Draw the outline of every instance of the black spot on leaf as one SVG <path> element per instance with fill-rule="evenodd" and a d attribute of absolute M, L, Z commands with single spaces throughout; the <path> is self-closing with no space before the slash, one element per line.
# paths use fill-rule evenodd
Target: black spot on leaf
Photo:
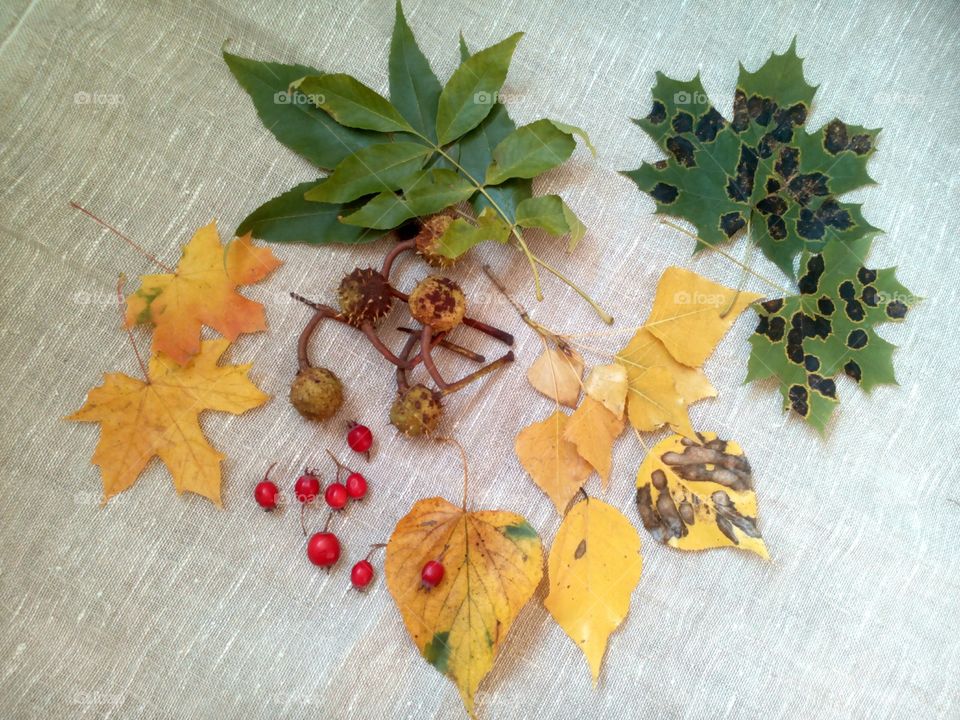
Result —
<path fill-rule="evenodd" d="M 811 354 L 807 354 L 804 359 L 804 363 L 805 369 L 809 372 L 816 372 L 820 367 L 820 360 L 815 356 Z"/>
<path fill-rule="evenodd" d="M 865 285 L 872 283 L 876 280 L 877 274 L 875 270 L 864 268 L 866 267 L 861 267 L 857 273 L 857 277 L 860 282 Z"/>
<path fill-rule="evenodd" d="M 747 99 L 745 94 L 739 87 L 735 92 L 733 111 L 734 110 L 733 120 L 731 126 L 735 132 L 740 133 L 748 127 L 750 118 L 749 111 L 747 105 Z"/>
<path fill-rule="evenodd" d="M 834 381 L 829 378 L 824 378 L 817 374 L 808 374 L 807 381 L 811 389 L 826 397 L 832 398 L 836 399 L 836 389 Z"/>
<path fill-rule="evenodd" d="M 759 160 L 756 154 L 749 147 L 741 146 L 736 178 L 729 180 L 727 186 L 727 193 L 730 198 L 739 202 L 747 202 L 752 194 L 755 176 Z"/>
<path fill-rule="evenodd" d="M 665 160 L 661 160 L 654 163 L 654 167 L 659 170 L 662 170 L 668 167 L 668 162 Z"/>
<path fill-rule="evenodd" d="M 675 132 L 680 133 L 685 133 L 690 132 L 693 126 L 693 116 L 684 111 L 679 111 L 672 121 L 671 124 Z"/>
<path fill-rule="evenodd" d="M 849 360 L 844 366 L 844 370 L 845 374 L 857 381 L 860 382 L 862 377 L 862 372 L 860 366 L 853 360 Z"/>
<path fill-rule="evenodd" d="M 765 315 L 759 317 L 759 320 L 754 333 L 764 335 L 766 336 L 769 330 L 769 317 Z"/>
<path fill-rule="evenodd" d="M 732 212 L 721 215 L 720 222 L 720 227 L 727 237 L 731 237 L 738 231 L 746 226 L 746 222 L 740 212 Z"/>
<path fill-rule="evenodd" d="M 815 213 L 818 219 L 824 223 L 840 230 L 845 230 L 852 226 L 853 222 L 849 212 L 841 207 L 835 199 L 831 198 L 824 201 Z"/>
<path fill-rule="evenodd" d="M 835 311 L 835 305 L 831 298 L 825 295 L 818 298 L 817 304 L 819 313 L 826 316 L 831 316 Z"/>
<path fill-rule="evenodd" d="M 792 385 L 788 391 L 788 396 L 792 409 L 805 418 L 809 411 L 808 402 L 808 393 L 806 388 L 801 385 Z"/>
<path fill-rule="evenodd" d="M 765 215 L 773 214 L 778 215 L 782 215 L 786 213 L 787 209 L 787 204 L 785 200 L 777 195 L 768 195 L 760 200 L 757 204 L 756 207 L 759 212 Z"/>
<path fill-rule="evenodd" d="M 855 322 L 861 322 L 864 317 L 864 310 L 862 304 L 855 299 L 847 301 L 845 311 L 848 318 Z"/>
<path fill-rule="evenodd" d="M 802 346 L 803 336 L 801 329 L 793 328 L 787 334 L 787 340 L 786 353 L 789 360 L 794 364 L 801 365 L 804 361 L 805 354 Z"/>
<path fill-rule="evenodd" d="M 791 147 L 786 147 L 781 149 L 778 160 L 775 164 L 774 169 L 784 180 L 788 180 L 796 173 L 799 162 L 799 150 Z"/>
<path fill-rule="evenodd" d="M 818 254 L 810 257 L 807 262 L 806 267 L 806 273 L 799 279 L 798 284 L 801 293 L 806 294 L 812 294 L 816 292 L 818 287 L 819 281 L 824 271 L 824 261 L 822 255 Z"/>
<path fill-rule="evenodd" d="M 843 281 L 838 289 L 839 296 L 843 299 L 848 301 L 854 299 L 856 293 L 854 285 L 850 280 Z"/>
<path fill-rule="evenodd" d="M 675 136 L 668 139 L 666 144 L 668 149 L 673 155 L 677 162 L 687 167 L 693 167 L 697 164 L 694 158 L 694 145 L 687 139 L 679 136 Z"/>
<path fill-rule="evenodd" d="M 879 300 L 877 291 L 875 287 L 871 285 L 867 285 L 863 289 L 860 296 L 863 303 L 870 307 L 877 307 Z"/>
<path fill-rule="evenodd" d="M 652 108 L 647 119 L 653 124 L 661 124 L 666 118 L 666 107 L 659 101 L 654 101 Z"/>
<path fill-rule="evenodd" d="M 784 300 L 781 298 L 777 298 L 762 302 L 761 306 L 767 313 L 774 313 L 779 312 L 782 308 L 784 304 Z"/>
<path fill-rule="evenodd" d="M 824 137 L 824 147 L 830 154 L 835 155 L 846 149 L 849 143 L 847 127 L 844 123 L 837 119 L 835 119 L 828 124 Z"/>
<path fill-rule="evenodd" d="M 855 329 L 848 334 L 847 341 L 847 345 L 849 348 L 858 350 L 864 348 L 868 343 L 868 337 L 865 331 L 861 329 Z"/>
<path fill-rule="evenodd" d="M 753 121 L 762 126 L 767 126 L 770 122 L 777 106 L 772 99 L 763 97 L 756 95 L 752 95 L 747 101 L 747 109 L 750 117 Z"/>
<path fill-rule="evenodd" d="M 822 238 L 825 231 L 825 226 L 815 215 L 812 211 L 807 208 L 802 208 L 797 224 L 797 231 L 800 236 L 804 238 L 813 240 Z"/>
<path fill-rule="evenodd" d="M 820 172 L 801 174 L 792 178 L 788 184 L 788 188 L 798 202 L 802 205 L 808 204 L 811 199 L 816 196 L 824 196 L 829 193 L 828 186 L 828 178 Z"/>
<path fill-rule="evenodd" d="M 673 203 L 678 195 L 678 189 L 671 185 L 659 181 L 652 189 L 650 193 L 655 200 L 663 204 L 669 204 Z"/>
<path fill-rule="evenodd" d="M 768 194 L 773 194 L 777 192 L 781 189 L 781 185 L 776 179 L 771 177 L 766 182 L 765 188 Z"/>
<path fill-rule="evenodd" d="M 717 134 L 724 126 L 726 122 L 721 114 L 711 107 L 709 111 L 702 116 L 698 120 L 695 132 L 696 137 L 704 142 L 711 142 L 716 138 Z"/>
<path fill-rule="evenodd" d="M 886 307 L 886 314 L 893 319 L 902 319 L 906 315 L 908 308 L 906 304 L 898 300 L 895 300 L 888 303 Z"/>
<path fill-rule="evenodd" d="M 774 342 L 778 342 L 783 338 L 785 330 L 785 320 L 781 317 L 774 317 L 770 320 L 767 332 L 768 339 Z"/>
<path fill-rule="evenodd" d="M 773 240 L 783 240 L 787 235 L 787 229 L 784 221 L 782 217 L 778 215 L 770 215 L 767 219 L 767 227 L 768 233 Z"/>
<path fill-rule="evenodd" d="M 863 134 L 853 136 L 850 140 L 848 148 L 858 155 L 862 155 L 869 152 L 872 146 L 872 141 L 869 135 Z"/>

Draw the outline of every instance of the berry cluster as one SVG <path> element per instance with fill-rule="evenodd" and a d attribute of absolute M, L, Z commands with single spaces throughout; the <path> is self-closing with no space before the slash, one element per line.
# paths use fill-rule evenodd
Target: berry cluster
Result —
<path fill-rule="evenodd" d="M 364 475 L 343 465 L 331 451 L 327 451 L 336 466 L 335 481 L 323 488 L 321 476 L 316 469 L 306 468 L 294 483 L 294 495 L 301 506 L 301 525 L 305 536 L 308 535 L 305 520 L 305 511 L 321 494 L 330 510 L 324 530 L 310 535 L 306 547 L 307 558 L 314 564 L 328 569 L 338 562 L 341 554 L 341 545 L 339 539 L 329 528 L 334 513 L 343 510 L 350 500 L 360 501 L 368 494 L 368 484 Z M 276 462 L 269 467 L 263 480 L 254 487 L 254 498 L 259 506 L 268 511 L 276 510 L 281 500 L 281 492 L 269 476 Z M 367 426 L 351 422 L 347 442 L 351 449 L 368 457 L 373 443 L 373 435 Z M 351 582 L 358 590 L 367 587 L 373 579 L 374 571 L 369 559 L 374 550 L 384 545 L 373 545 L 367 557 L 355 564 L 351 572 Z M 342 471 L 346 475 L 344 482 L 340 481 Z"/>

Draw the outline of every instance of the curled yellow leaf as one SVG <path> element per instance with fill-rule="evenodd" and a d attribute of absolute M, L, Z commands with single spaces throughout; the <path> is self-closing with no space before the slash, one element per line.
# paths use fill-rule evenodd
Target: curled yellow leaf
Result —
<path fill-rule="evenodd" d="M 581 392 L 581 380 L 584 369 L 584 362 L 581 356 L 571 349 L 566 352 L 549 346 L 530 366 L 527 373 L 528 382 L 540 393 L 564 406 L 572 408 L 576 407 Z"/>
<path fill-rule="evenodd" d="M 768 553 L 757 524 L 757 499 L 754 491 L 750 465 L 737 443 L 718 439 L 714 433 L 700 433 L 697 440 L 676 435 L 666 438 L 651 450 L 640 467 L 637 477 L 637 505 L 643 524 L 656 540 L 682 550 L 699 550 L 720 547 L 738 547 L 768 558 Z"/>
<path fill-rule="evenodd" d="M 587 395 L 569 419 L 563 436 L 576 446 L 578 454 L 592 466 L 600 476 L 603 488 L 607 487 L 611 470 L 613 444 L 624 428 L 625 422 L 622 418 L 618 418 L 599 402 Z"/>
<path fill-rule="evenodd" d="M 589 498 L 576 504 L 566 516 L 557 532 L 548 560 L 549 593 L 544 602 L 546 609 L 585 655 L 596 687 L 610 635 L 628 615 L 631 594 L 640 580 L 642 568 L 639 536 L 633 526 L 618 509 L 595 498 Z"/>
<path fill-rule="evenodd" d="M 592 472 L 592 466 L 578 454 L 576 446 L 563 437 L 569 418 L 558 410 L 545 420 L 529 425 L 518 433 L 515 442 L 515 450 L 521 464 L 536 484 L 553 502 L 557 510 L 561 514 Z"/>

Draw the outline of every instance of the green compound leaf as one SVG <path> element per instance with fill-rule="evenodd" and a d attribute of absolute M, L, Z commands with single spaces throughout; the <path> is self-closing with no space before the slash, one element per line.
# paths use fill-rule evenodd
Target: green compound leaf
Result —
<path fill-rule="evenodd" d="M 672 80 L 658 72 L 652 111 L 646 118 L 635 120 L 668 155 L 668 159 L 624 173 L 656 201 L 656 212 L 683 218 L 696 226 L 700 238 L 709 245 L 722 244 L 749 225 L 751 236 L 769 259 L 793 278 L 795 257 L 805 250 L 816 254 L 831 240 L 852 243 L 880 232 L 864 219 L 859 206 L 840 201 L 837 196 L 874 182 L 866 170 L 867 161 L 874 151 L 878 132 L 836 120 L 811 133 L 804 127 L 816 89 L 804 81 L 801 59 L 796 55 L 794 42 L 783 56 L 774 54 L 758 71 L 751 73 L 741 67 L 735 95 L 733 120 L 728 121 L 711 105 L 698 76 L 689 81 Z"/>
<path fill-rule="evenodd" d="M 570 134 L 561 130 L 550 120 L 542 119 L 521 127 L 504 138 L 493 150 L 493 160 L 486 171 L 485 185 L 496 185 L 512 178 L 532 178 L 561 164 L 570 157 L 575 147 L 576 143 Z"/>
<path fill-rule="evenodd" d="M 440 211 L 450 206 L 468 199 L 476 190 L 474 185 L 453 171 L 441 167 L 420 172 L 412 176 L 404 183 L 402 195 L 391 192 L 380 193 L 364 205 L 360 210 L 341 219 L 343 223 L 365 227 L 383 229 L 392 229 L 412 217 L 429 215 Z"/>
<path fill-rule="evenodd" d="M 316 76 L 308 76 L 293 84 L 296 88 L 309 97 L 314 104 L 327 112 L 339 123 L 349 127 L 375 131 L 383 133 L 412 131 L 410 125 L 390 102 L 370 88 L 349 75 L 343 74 L 327 74 Z"/>
<path fill-rule="evenodd" d="M 513 53 L 523 33 L 515 33 L 499 43 L 476 53 L 465 60 L 453 74 L 440 95 L 437 117 L 437 137 L 441 146 L 452 142 L 477 126 L 489 113 L 497 100 L 497 96 L 505 80 Z"/>
<path fill-rule="evenodd" d="M 396 7 L 396 17 L 389 55 L 389 83 L 391 100 L 402 116 L 420 133 L 435 141 L 437 110 L 442 87 L 419 46 L 404 16 L 401 4 L 398 0 Z"/>
<path fill-rule="evenodd" d="M 517 207 L 516 220 L 517 225 L 527 228 L 534 227 L 541 228 L 554 236 L 571 235 L 567 251 L 572 251 L 585 234 L 585 227 L 572 211 L 558 195 L 547 195 L 533 198 L 521 202 Z"/>
<path fill-rule="evenodd" d="M 894 346 L 877 335 L 873 327 L 882 322 L 900 321 L 919 300 L 895 279 L 895 268 L 872 270 L 863 265 L 872 244 L 869 237 L 847 243 L 832 240 L 819 254 L 804 253 L 800 263 L 804 273 L 799 280 L 800 295 L 762 302 L 755 306 L 761 320 L 750 340 L 752 346 L 747 382 L 772 377 L 779 379 L 785 409 L 791 409 L 823 433 L 837 402 L 835 378 L 841 372 L 854 379 L 868 392 L 877 385 L 896 383 L 892 361 Z"/>
<path fill-rule="evenodd" d="M 337 219 L 340 214 L 352 210 L 350 206 L 306 201 L 305 194 L 316 182 L 305 182 L 266 202 L 255 210 L 237 227 L 235 234 L 239 236 L 249 232 L 255 237 L 273 242 L 302 242 L 312 244 L 327 244 L 332 243 L 357 244 L 371 241 L 381 237 L 382 232 L 346 225 Z"/>
<path fill-rule="evenodd" d="M 457 258 L 474 246 L 484 241 L 494 241 L 502 244 L 508 242 L 512 228 L 506 223 L 490 208 L 486 208 L 481 212 L 475 225 L 461 218 L 454 220 L 438 240 L 438 254 L 453 259 Z"/>
<path fill-rule="evenodd" d="M 398 189 L 403 186 L 404 182 L 420 169 L 432 153 L 431 148 L 416 142 L 398 142 L 375 145 L 363 149 L 344 159 L 328 178 L 308 191 L 305 196 L 307 200 L 320 202 L 337 203 L 348 202 L 365 195 Z"/>
<path fill-rule="evenodd" d="M 307 75 L 317 75 L 321 72 L 313 67 L 259 61 L 223 52 L 225 62 L 237 81 L 248 93 L 263 124 L 282 143 L 305 158 L 319 168 L 328 170 L 333 168 L 347 156 L 369 145 L 384 142 L 385 138 L 378 133 L 346 127 L 338 123 L 325 112 L 314 106 L 304 94 L 289 90 L 290 84 Z"/>

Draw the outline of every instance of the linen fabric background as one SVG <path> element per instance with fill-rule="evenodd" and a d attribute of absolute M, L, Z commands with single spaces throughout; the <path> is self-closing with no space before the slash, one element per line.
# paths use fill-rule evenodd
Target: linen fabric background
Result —
<path fill-rule="evenodd" d="M 108 371 L 140 372 L 115 307 L 116 277 L 156 271 L 144 257 L 67 205 L 80 201 L 171 265 L 194 230 L 217 217 L 225 238 L 256 205 L 317 173 L 270 135 L 218 54 L 225 38 L 240 55 L 349 72 L 383 93 L 394 8 L 387 0 L 138 3 L 6 0 L 0 13 L 2 276 L 2 490 L 0 494 L 0 715 L 7 718 L 457 718 L 465 715 L 455 686 L 420 658 L 379 575 L 366 595 L 349 590 L 349 568 L 422 496 L 460 497 L 461 469 L 455 449 L 396 437 L 385 416 L 394 392 L 391 368 L 347 327 L 324 327 L 311 345 L 314 362 L 334 368 L 348 389 L 338 420 L 321 427 L 301 421 L 284 397 L 295 369 L 295 340 L 309 313 L 286 297 L 291 289 L 328 302 L 345 271 L 381 261 L 387 242 L 357 248 L 276 246 L 285 266 L 244 294 L 266 304 L 270 331 L 240 338 L 226 360 L 253 363 L 252 378 L 276 399 L 240 417 L 207 412 L 202 423 L 213 445 L 224 452 L 225 511 L 198 497 L 175 495 L 167 470 L 155 460 L 132 489 L 101 508 L 99 471 L 90 464 L 98 427 L 62 421 Z M 483 248 L 451 273 L 465 285 L 473 314 L 516 333 L 517 364 L 450 400 L 445 428 L 469 448 L 472 506 L 522 512 L 550 543 L 560 521 L 550 502 L 523 473 L 512 451 L 516 431 L 552 412 L 552 404 L 528 388 L 523 374 L 542 346 L 478 270 L 488 260 L 538 320 L 606 353 L 617 351 L 647 314 L 662 269 L 677 263 L 735 287 L 742 271 L 716 252 L 690 258 L 693 242 L 653 217 L 653 203 L 617 172 L 661 156 L 630 118 L 648 113 L 655 70 L 686 79 L 699 72 L 713 101 L 729 117 L 739 60 L 751 71 L 796 37 L 808 81 L 819 86 L 810 127 L 834 118 L 884 129 L 870 171 L 879 184 L 851 195 L 886 233 L 875 241 L 870 266 L 899 265 L 900 280 L 925 300 L 902 325 L 880 329 L 894 344 L 899 385 L 867 393 L 840 381 L 841 403 L 825 439 L 784 412 L 774 384 L 743 385 L 754 316 L 745 312 L 705 367 L 720 396 L 693 407 L 694 426 L 741 442 L 754 468 L 761 524 L 773 561 L 729 549 L 687 554 L 658 545 L 642 528 L 634 505 L 635 473 L 645 452 L 629 431 L 617 444 L 608 498 L 641 530 L 645 568 L 627 620 L 610 641 L 600 686 L 592 691 L 585 659 L 542 607 L 545 583 L 521 613 L 477 699 L 484 718 L 956 718 L 960 701 L 960 502 L 957 428 L 957 249 L 960 11 L 953 1 L 747 2 L 406 2 L 407 18 L 442 81 L 455 69 L 459 29 L 474 50 L 526 29 L 503 93 L 518 125 L 546 115 L 585 127 L 601 153 L 595 161 L 585 149 L 537 183 L 538 192 L 561 192 L 590 230 L 572 257 L 559 241 L 532 234 L 534 248 L 577 280 L 618 317 L 612 334 L 570 290 L 547 274 L 544 303 L 534 301 L 528 266 L 509 248 Z M 335 521 L 346 551 L 329 575 L 308 564 L 295 507 L 267 515 L 252 502 L 251 490 L 271 461 L 285 490 L 304 464 L 328 467 L 327 446 L 362 468 L 371 481 L 371 497 Z M 343 421 L 365 420 L 377 435 L 374 461 L 367 466 L 344 447 Z M 502 348 L 464 329 L 457 339 L 494 357 Z M 426 270 L 411 259 L 401 262 L 400 285 L 410 287 Z M 761 274 L 787 282 L 756 250 L 751 261 Z M 469 366 L 446 356 L 442 367 L 453 376 Z M 307 519 L 316 528 L 327 514 L 317 508 Z M 149 349 L 149 333 L 136 333 L 142 353 Z M 745 288 L 770 291 L 749 275 Z M 743 258 L 743 239 L 728 250 Z"/>

